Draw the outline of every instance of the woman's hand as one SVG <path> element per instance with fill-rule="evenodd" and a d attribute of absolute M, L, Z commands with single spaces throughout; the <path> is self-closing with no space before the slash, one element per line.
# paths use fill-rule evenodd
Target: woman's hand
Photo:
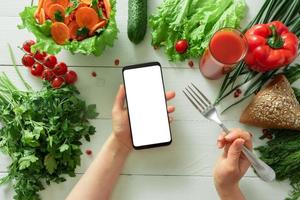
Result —
<path fill-rule="evenodd" d="M 216 188 L 222 200 L 228 199 L 232 199 L 239 200 L 244 198 L 239 189 L 239 183 L 240 179 L 244 176 L 250 166 L 250 163 L 247 158 L 243 155 L 242 150 L 242 146 L 245 145 L 248 149 L 252 149 L 252 139 L 251 134 L 245 131 L 238 129 L 233 129 L 230 134 L 226 135 L 224 133 L 219 136 L 218 143 L 218 147 L 225 150 L 218 160 L 214 172 L 214 177 Z M 236 194 L 238 196 L 232 196 Z"/>
<path fill-rule="evenodd" d="M 112 113 L 112 127 L 113 135 L 118 139 L 120 143 L 124 145 L 124 147 L 128 149 L 128 150 L 132 150 L 132 145 L 130 129 L 128 115 L 128 111 L 126 107 L 125 106 L 125 90 L 123 85 L 120 85 L 120 87 L 116 96 L 114 106 L 113 104 Z M 171 91 L 166 93 L 166 99 L 169 100 L 173 99 L 175 96 L 175 91 Z M 168 113 L 171 113 L 175 111 L 175 107 L 173 106 L 168 106 Z"/>

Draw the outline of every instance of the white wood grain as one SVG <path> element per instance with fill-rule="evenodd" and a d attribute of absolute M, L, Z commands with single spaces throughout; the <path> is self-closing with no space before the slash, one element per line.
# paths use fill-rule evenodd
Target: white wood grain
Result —
<path fill-rule="evenodd" d="M 210 200 L 217 199 L 211 175 L 216 158 L 220 153 L 215 144 L 219 129 L 215 124 L 207 121 L 197 113 L 181 94 L 182 88 L 190 82 L 196 82 L 212 100 L 217 95 L 221 81 L 208 81 L 201 76 L 197 66 L 198 61 L 194 60 L 196 69 L 189 69 L 187 62 L 169 63 L 162 50 L 155 51 L 151 46 L 150 30 L 149 28 L 145 39 L 140 45 L 133 45 L 127 38 L 127 0 L 118 0 L 117 7 L 117 20 L 120 31 L 119 37 L 113 48 L 108 48 L 106 52 L 100 57 L 77 55 L 72 55 L 64 51 L 57 57 L 71 66 L 79 66 L 74 68 L 79 73 L 79 80 L 77 85 L 87 103 L 96 103 L 100 114 L 99 119 L 92 121 L 98 131 L 89 143 L 84 141 L 82 149 L 93 149 L 94 156 L 82 155 L 82 166 L 77 169 L 78 176 L 74 178 L 68 178 L 67 182 L 58 185 L 54 184 L 41 194 L 44 200 L 63 200 L 92 161 L 111 131 L 111 108 L 118 86 L 122 83 L 121 68 L 114 66 L 114 61 L 117 57 L 121 61 L 120 66 L 150 61 L 159 61 L 164 68 L 164 73 L 166 88 L 177 91 L 177 98 L 171 102 L 176 106 L 175 120 L 172 125 L 173 143 L 167 147 L 138 151 L 134 151 L 127 162 L 120 180 L 112 197 L 117 200 L 164 199 L 205 199 Z M 32 39 L 33 35 L 25 30 L 18 30 L 16 26 L 21 22 L 17 14 L 26 6 L 30 4 L 30 0 L 11 0 L 5 2 L 6 7 L 0 7 L 0 71 L 6 72 L 13 80 L 16 85 L 22 86 L 11 66 L 6 66 L 12 64 L 8 54 L 7 43 L 11 44 L 14 49 L 28 39 Z M 241 183 L 241 188 L 245 193 L 248 200 L 280 200 L 287 196 L 289 188 L 288 183 L 265 183 L 256 178 L 250 169 L 246 176 Z M 238 124 L 238 118 L 247 101 L 222 116 L 228 127 L 242 127 L 254 133 L 254 143 L 256 147 L 264 142 L 257 139 L 261 133 L 259 129 Z M 264 1 L 258 0 L 246 0 L 249 9 L 243 24 L 249 22 L 258 11 Z M 9 159 L 0 153 L 0 177 L 4 175 L 7 171 L 6 167 L 9 163 Z M 8 186 L 0 186 L 0 199 L 12 199 L 12 192 Z M 22 72 L 30 83 L 36 88 L 40 88 L 40 81 L 28 75 L 26 69 L 21 67 Z M 149 14 L 153 13 L 162 0 L 149 1 Z M 22 52 L 15 50 L 18 64 L 21 64 Z M 91 77 L 92 70 L 98 74 L 96 78 Z"/>
<path fill-rule="evenodd" d="M 134 200 L 175 199 L 193 200 L 197 199 L 214 200 L 218 199 L 217 195 L 214 188 L 212 177 L 190 176 L 153 176 L 121 175 L 120 179 L 111 199 L 114 200 Z M 287 191 L 290 189 L 286 183 L 272 183 L 268 184 L 263 182 L 256 178 L 243 178 L 240 185 L 247 199 L 248 200 L 282 200 L 288 195 Z M 81 175 L 74 178 L 68 178 L 66 182 L 59 184 L 54 183 L 41 192 L 42 200 L 64 200 L 68 194 L 79 179 Z M 4 199 L 7 200 L 12 199 L 13 191 L 7 186 L 0 186 L 0 199 Z M 6 174 L 0 174 L 0 177 L 4 175 Z"/>
<path fill-rule="evenodd" d="M 31 0 L 0 0 L 1 9 L 0 16 L 10 17 L 14 17 L 19 15 L 19 13 L 23 10 L 25 6 L 30 6 L 31 4 Z"/>

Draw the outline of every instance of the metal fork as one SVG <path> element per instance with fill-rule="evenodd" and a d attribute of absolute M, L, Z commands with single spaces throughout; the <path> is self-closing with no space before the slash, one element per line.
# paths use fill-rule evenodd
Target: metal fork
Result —
<path fill-rule="evenodd" d="M 197 110 L 206 118 L 217 123 L 224 131 L 227 134 L 231 133 L 230 132 L 225 126 L 220 119 L 219 115 L 215 107 L 203 93 L 192 83 L 191 82 L 191 86 L 188 85 L 183 92 L 184 94 Z M 250 162 L 252 166 L 255 170 L 258 176 L 264 181 L 269 182 L 274 180 L 276 176 L 276 175 L 273 169 L 255 155 L 254 153 L 244 146 L 243 146 L 242 150 L 243 154 L 247 157 Z"/>

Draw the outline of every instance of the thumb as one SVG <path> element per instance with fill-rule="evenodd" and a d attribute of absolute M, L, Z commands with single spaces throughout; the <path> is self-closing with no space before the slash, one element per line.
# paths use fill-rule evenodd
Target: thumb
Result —
<path fill-rule="evenodd" d="M 239 164 L 239 162 L 242 150 L 242 146 L 243 146 L 245 142 L 244 140 L 239 138 L 240 139 L 236 139 L 230 146 L 228 150 L 227 159 L 229 163 L 231 166 L 235 166 Z"/>
<path fill-rule="evenodd" d="M 114 106 L 114 109 L 118 110 L 122 110 L 124 108 L 125 96 L 125 92 L 124 85 L 120 85 L 118 92 L 115 99 L 115 102 L 113 108 Z"/>

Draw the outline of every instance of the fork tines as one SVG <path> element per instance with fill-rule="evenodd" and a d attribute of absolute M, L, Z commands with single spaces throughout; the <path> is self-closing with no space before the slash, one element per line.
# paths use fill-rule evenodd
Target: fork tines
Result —
<path fill-rule="evenodd" d="M 189 85 L 186 87 L 185 88 L 183 91 L 184 94 L 197 110 L 202 113 L 206 111 L 206 110 L 212 106 L 212 105 L 208 98 L 192 83 L 191 82 L 191 86 Z"/>

